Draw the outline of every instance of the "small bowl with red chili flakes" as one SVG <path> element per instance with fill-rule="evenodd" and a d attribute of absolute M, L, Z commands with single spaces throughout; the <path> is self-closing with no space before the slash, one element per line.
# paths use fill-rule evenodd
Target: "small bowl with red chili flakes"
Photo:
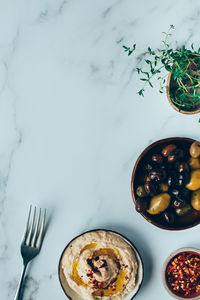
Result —
<path fill-rule="evenodd" d="M 166 289 L 170 295 L 177 299 L 190 299 L 195 300 L 200 299 L 200 250 L 193 248 L 181 248 L 172 253 L 167 259 L 163 265 L 162 276 L 163 283 Z"/>

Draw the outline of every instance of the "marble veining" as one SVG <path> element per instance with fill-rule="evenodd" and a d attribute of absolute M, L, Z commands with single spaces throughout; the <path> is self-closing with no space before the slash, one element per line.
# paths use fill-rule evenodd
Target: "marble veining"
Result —
<path fill-rule="evenodd" d="M 161 272 L 162 264 L 168 254 L 179 247 L 188 246 L 200 247 L 198 227 L 182 232 L 164 232 L 150 225 L 134 211 L 130 189 L 131 172 L 138 155 L 150 143 L 158 139 L 173 136 L 184 136 L 199 139 L 199 115 L 185 116 L 177 113 L 169 105 L 165 94 L 160 95 L 156 88 L 147 90 L 143 99 L 135 93 L 140 89 L 141 83 L 136 73 L 136 69 L 141 63 L 144 53 L 129 57 L 123 52 L 122 45 L 132 45 L 135 41 L 140 49 L 146 49 L 149 45 L 153 48 L 160 48 L 162 31 L 166 31 L 171 23 L 176 27 L 171 43 L 176 46 L 193 44 L 199 48 L 199 22 L 200 6 L 197 0 L 158 1 L 132 0 L 72 0 L 12 1 L 0 2 L 0 174 L 0 293 L 1 299 L 9 300 L 14 298 L 22 263 L 19 251 L 21 238 L 30 204 L 47 208 L 50 219 L 42 251 L 29 267 L 24 293 L 24 300 L 66 299 L 58 281 L 57 272 L 59 258 L 63 249 L 72 238 L 84 231 L 96 228 L 108 228 L 121 232 L 133 241 L 142 255 L 145 266 L 145 275 L 144 284 L 136 299 L 170 299 L 161 284 Z"/>

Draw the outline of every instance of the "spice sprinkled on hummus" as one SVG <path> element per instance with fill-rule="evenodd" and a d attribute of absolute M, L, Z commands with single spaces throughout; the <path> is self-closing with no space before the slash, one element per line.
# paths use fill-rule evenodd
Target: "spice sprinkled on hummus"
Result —
<path fill-rule="evenodd" d="M 120 235 L 110 232 L 99 230 L 100 231 L 88 232 L 73 240 L 64 253 L 62 260 L 62 267 L 63 273 L 70 287 L 84 299 L 90 300 L 101 299 L 114 299 L 116 300 L 121 299 L 135 287 L 135 283 L 138 267 L 135 254 L 132 248 Z"/>

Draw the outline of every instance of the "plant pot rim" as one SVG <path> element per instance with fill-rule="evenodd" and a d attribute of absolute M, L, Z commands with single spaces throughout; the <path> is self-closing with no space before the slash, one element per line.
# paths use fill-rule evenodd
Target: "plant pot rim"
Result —
<path fill-rule="evenodd" d="M 173 103 L 171 99 L 169 89 L 170 91 L 170 85 L 172 74 L 171 72 L 170 72 L 167 79 L 166 90 L 167 97 L 170 104 L 176 111 L 180 113 L 189 115 L 194 114 L 196 114 L 200 112 L 200 108 L 197 109 L 193 111 L 189 111 L 179 110 L 179 108 Z"/>

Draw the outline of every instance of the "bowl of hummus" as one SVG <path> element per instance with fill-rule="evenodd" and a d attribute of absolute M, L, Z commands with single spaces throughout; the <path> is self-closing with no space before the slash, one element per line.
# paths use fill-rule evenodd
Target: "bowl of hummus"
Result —
<path fill-rule="evenodd" d="M 130 241 L 120 234 L 116 232 L 107 230 L 93 230 L 84 233 L 73 239 L 66 247 L 62 253 L 59 263 L 59 279 L 62 287 L 67 297 L 72 300 L 121 300 L 119 299 L 129 300 L 133 299 L 139 290 L 143 280 L 143 264 L 140 255 L 135 247 Z"/>

